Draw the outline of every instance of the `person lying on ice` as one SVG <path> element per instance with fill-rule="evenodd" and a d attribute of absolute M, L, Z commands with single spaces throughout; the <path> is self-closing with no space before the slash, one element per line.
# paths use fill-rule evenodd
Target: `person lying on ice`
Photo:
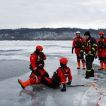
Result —
<path fill-rule="evenodd" d="M 32 72 L 31 71 L 31 75 L 30 75 L 28 80 L 27 81 L 23 81 L 19 79 L 18 80 L 19 83 L 23 89 L 28 86 L 30 85 L 37 84 L 42 82 L 42 79 L 46 78 L 45 79 L 47 78 L 48 81 L 51 81 L 49 79 L 49 75 L 48 74 L 44 68 L 44 60 L 46 60 L 46 55 L 41 51 L 43 51 L 43 47 L 41 45 L 37 45 L 36 47 L 36 51 L 35 49 L 34 54 L 33 52 L 30 56 L 30 68 Z"/>
<path fill-rule="evenodd" d="M 62 91 L 66 91 L 66 85 L 71 85 L 72 80 L 72 76 L 70 68 L 67 66 L 68 60 L 68 59 L 64 57 L 60 59 L 60 66 L 56 71 L 57 74 L 60 80 L 60 85 L 62 85 L 63 86 L 61 90 Z"/>

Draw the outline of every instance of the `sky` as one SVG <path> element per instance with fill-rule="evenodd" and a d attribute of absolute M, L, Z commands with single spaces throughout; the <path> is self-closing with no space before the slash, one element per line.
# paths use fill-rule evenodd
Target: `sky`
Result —
<path fill-rule="evenodd" d="M 106 0 L 0 0 L 0 29 L 21 28 L 40 28 L 45 27 L 56 28 L 67 27 L 74 28 L 72 27 L 81 28 L 86 28 L 84 29 L 92 28 L 96 29 L 101 28 L 106 28 Z"/>

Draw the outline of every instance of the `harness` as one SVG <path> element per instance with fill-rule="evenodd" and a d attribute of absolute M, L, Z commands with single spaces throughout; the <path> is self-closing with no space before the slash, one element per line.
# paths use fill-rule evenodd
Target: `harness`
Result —
<path fill-rule="evenodd" d="M 42 56 L 41 58 L 40 52 L 38 55 L 36 52 L 33 54 L 37 55 L 37 61 L 36 59 L 35 63 L 38 69 L 40 68 L 40 69 L 44 67 L 44 61 Z"/>
<path fill-rule="evenodd" d="M 29 67 L 32 71 L 33 72 L 35 73 L 35 74 L 39 76 L 40 75 L 39 70 L 43 69 L 43 68 L 45 64 L 44 65 L 44 61 L 40 56 L 40 54 L 38 54 L 35 52 L 32 54 L 37 55 L 37 60 L 35 61 L 36 67 L 37 65 L 36 73 L 34 72 L 36 71 L 33 71 L 33 69 L 30 63 L 30 67 Z"/>
<path fill-rule="evenodd" d="M 69 76 L 68 72 L 68 68 L 66 69 L 61 67 L 61 69 L 66 78 Z"/>

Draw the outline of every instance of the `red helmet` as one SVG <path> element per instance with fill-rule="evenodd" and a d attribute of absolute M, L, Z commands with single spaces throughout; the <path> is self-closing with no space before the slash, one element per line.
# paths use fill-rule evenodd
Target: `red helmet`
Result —
<path fill-rule="evenodd" d="M 104 35 L 104 33 L 105 32 L 101 31 L 100 30 L 99 35 Z"/>
<path fill-rule="evenodd" d="M 60 59 L 60 63 L 65 64 L 69 63 L 68 62 L 68 59 L 64 57 Z"/>
<path fill-rule="evenodd" d="M 43 49 L 44 48 L 40 45 L 37 45 L 36 48 L 37 50 L 42 51 Z"/>

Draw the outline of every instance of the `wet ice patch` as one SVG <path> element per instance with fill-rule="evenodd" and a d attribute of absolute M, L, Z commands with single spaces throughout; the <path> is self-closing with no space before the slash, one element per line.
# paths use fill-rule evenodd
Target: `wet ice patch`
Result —
<path fill-rule="evenodd" d="M 58 106 L 55 102 L 53 97 L 49 95 L 48 94 L 46 101 L 45 102 L 45 106 Z"/>
<path fill-rule="evenodd" d="M 78 106 L 79 105 L 80 106 L 80 102 L 82 98 L 82 93 L 78 92 L 80 93 L 75 94 L 73 98 L 73 100 L 74 106 Z"/>

